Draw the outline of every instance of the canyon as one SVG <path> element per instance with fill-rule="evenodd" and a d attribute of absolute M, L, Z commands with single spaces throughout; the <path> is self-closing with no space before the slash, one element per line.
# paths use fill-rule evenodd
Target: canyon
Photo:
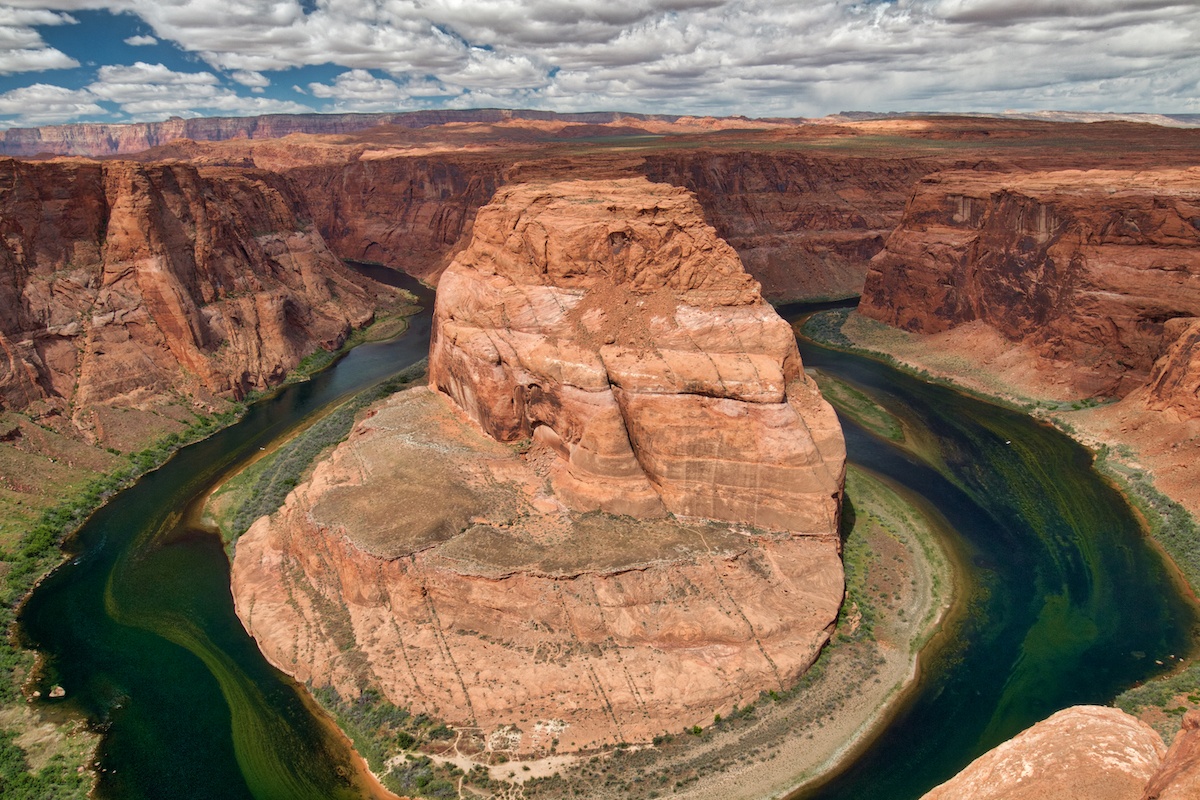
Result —
<path fill-rule="evenodd" d="M 970 118 L 834 120 L 818 124 L 606 115 L 434 112 L 402 118 L 193 120 L 125 127 L 77 126 L 6 134 L 5 152 L 106 156 L 0 161 L 1 397 L 6 413 L 0 455 L 65 460 L 59 437 L 91 447 L 71 456 L 103 471 L 108 448 L 128 452 L 250 392 L 276 385 L 307 353 L 332 348 L 399 298 L 356 277 L 340 259 L 379 261 L 440 286 L 430 388 L 379 406 L 289 500 L 242 539 L 234 566 L 240 614 L 271 660 L 302 679 L 319 678 L 314 664 L 347 696 L 378 684 L 392 699 L 469 729 L 480 752 L 538 754 L 646 739 L 795 680 L 827 640 L 841 594 L 835 530 L 840 457 L 836 423 L 804 374 L 787 330 L 763 302 L 862 296 L 861 315 L 916 335 L 925 346 L 998 376 L 1016 398 L 1088 403 L 1071 422 L 1090 445 L 1126 446 L 1159 489 L 1200 512 L 1200 135 L 1119 121 L 1080 124 Z M 412 540 L 367 541 L 351 522 L 395 532 L 352 486 L 386 473 L 409 478 Z M 1146 736 L 1134 790 L 1163 797 L 1195 776 Z M 731 418 L 751 420 L 753 432 L 719 438 L 719 459 L 686 439 L 686 428 L 718 430 Z M 681 640 L 649 624 L 682 574 L 695 594 L 672 606 Z M 1024 752 L 1052 749 L 1077 712 L 1017 742 Z M 24 484 L 8 471 L 3 499 L 50 502 L 52 492 Z M 499 612 L 497 586 L 521 586 L 520 622 Z M 491 672 L 533 659 L 534 667 L 501 689 Z M 1091 721 L 1132 738 L 1145 734 L 1128 720 Z M 1195 753 L 1193 718 L 1171 752 Z M 505 561 L 485 553 L 488 536 L 510 541 Z M 1021 782 L 1000 760 L 987 780 Z M 612 207 L 636 224 L 586 216 Z M 663 676 L 697 675 L 682 691 Z M 625 542 L 616 554 L 596 542 Z M 502 712 L 528 707 L 526 720 Z"/>
<path fill-rule="evenodd" d="M 834 413 L 802 369 L 794 337 L 685 190 L 638 179 L 518 184 L 506 187 L 477 215 L 471 241 L 440 278 L 430 357 L 430 388 L 402 392 L 374 410 L 273 516 L 262 518 L 238 541 L 231 580 L 239 614 L 267 657 L 290 674 L 349 696 L 377 687 L 393 703 L 449 721 L 481 756 L 529 757 L 637 742 L 707 721 L 768 691 L 784 691 L 812 662 L 831 633 L 843 594 L 838 523 L 846 452 Z"/>

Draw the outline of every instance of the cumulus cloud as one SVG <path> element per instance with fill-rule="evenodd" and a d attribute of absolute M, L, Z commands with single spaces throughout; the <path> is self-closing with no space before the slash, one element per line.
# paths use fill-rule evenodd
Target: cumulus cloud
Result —
<path fill-rule="evenodd" d="M 244 97 L 224 86 L 215 74 L 208 72 L 177 72 L 163 65 L 138 62 L 132 65 L 110 65 L 99 68 L 96 81 L 86 88 L 94 97 L 116 103 L 123 113 L 134 120 L 152 120 L 174 115 L 195 116 L 204 113 L 244 114 L 277 113 L 298 113 L 312 110 L 298 103 L 255 97 Z"/>
<path fill-rule="evenodd" d="M 85 90 L 71 90 L 57 86 L 40 83 L 16 89 L 0 94 L 0 116 L 17 118 L 13 122 L 25 125 L 44 125 L 64 123 L 82 116 L 102 117 L 108 113 L 95 102 L 95 97 Z"/>
<path fill-rule="evenodd" d="M 212 69 L 256 90 L 262 72 L 325 64 L 344 67 L 343 77 L 307 88 L 331 108 L 365 110 L 424 102 L 436 105 L 529 105 L 566 110 L 589 108 L 761 115 L 807 115 L 847 108 L 981 110 L 1016 107 L 1199 111 L 1200 59 L 1193 53 L 1200 36 L 1200 6 L 1191 0 L 899 0 L 895 2 L 759 0 L 337 0 L 174 0 L 12 0 L 11 14 L 44 14 L 97 7 L 136 15 L 158 37 L 194 54 Z M 28 21 L 16 21 L 13 50 L 45 48 Z M 54 50 L 42 59 L 67 58 Z M 16 60 L 34 69 L 28 55 Z"/>
<path fill-rule="evenodd" d="M 124 43 L 131 46 L 148 46 L 157 44 L 158 40 L 154 37 L 149 35 L 136 35 L 123 39 Z"/>
<path fill-rule="evenodd" d="M 454 96 L 459 92 L 436 81 L 428 80 L 411 81 L 403 85 L 387 78 L 379 78 L 366 70 L 356 69 L 339 74 L 330 85 L 316 82 L 308 84 L 308 91 L 316 98 L 334 101 L 326 110 L 342 112 L 370 112 L 393 111 L 427 105 L 429 98 Z"/>
<path fill-rule="evenodd" d="M 230 77 L 239 84 L 257 89 L 261 89 L 270 85 L 271 81 L 265 76 L 257 72 L 245 70 L 237 70 L 232 73 Z"/>
<path fill-rule="evenodd" d="M 0 75 L 78 67 L 79 62 L 57 49 L 47 45 L 34 26 L 52 26 L 77 23 L 75 19 L 69 15 L 39 8 L 28 9 L 0 6 Z"/>

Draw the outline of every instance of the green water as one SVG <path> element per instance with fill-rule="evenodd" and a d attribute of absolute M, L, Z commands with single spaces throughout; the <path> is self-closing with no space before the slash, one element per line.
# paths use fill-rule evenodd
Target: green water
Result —
<path fill-rule="evenodd" d="M 933 466 L 848 424 L 851 460 L 897 480 L 929 499 L 963 535 L 969 559 L 970 612 L 929 664 L 916 699 L 848 771 L 811 795 L 826 798 L 914 798 L 988 747 L 1067 704 L 1109 701 L 1118 691 L 1155 673 L 1154 660 L 1189 651 L 1196 634 L 1192 609 L 1175 593 L 1158 556 L 1145 544 L 1124 502 L 1090 468 L 1087 453 L 1064 437 L 1024 417 L 912 379 L 876 362 L 805 346 L 805 362 L 852 382 L 937 445 Z M 100 798 L 330 798 L 363 796 L 347 748 L 312 712 L 302 693 L 264 661 L 234 615 L 228 584 L 228 563 L 218 537 L 190 523 L 197 501 L 222 475 L 329 403 L 387 377 L 423 357 L 428 345 L 429 311 L 397 342 L 358 347 L 329 371 L 257 405 L 239 424 L 187 449 L 101 509 L 70 544 L 71 560 L 43 583 L 22 612 L 22 635 L 48 657 L 48 681 L 68 690 L 63 700 L 102 728 Z"/>
<path fill-rule="evenodd" d="M 1092 468 L 1090 454 L 1068 437 L 1019 413 L 1000 408 L 903 374 L 877 361 L 834 352 L 802 340 L 804 363 L 852 383 L 902 420 L 912 442 L 911 453 L 843 419 L 850 461 L 895 479 L 934 503 L 963 539 L 955 544 L 966 554 L 963 584 L 968 613 L 941 638 L 948 644 L 925 658 L 919 691 L 877 741 L 843 773 L 818 789 L 797 793 L 796 798 L 914 798 L 953 775 L 975 757 L 1054 712 L 1074 704 L 1107 704 L 1126 687 L 1163 672 L 1159 663 L 1190 653 L 1200 639 L 1195 608 L 1185 600 L 1162 557 L 1144 538 L 1128 505 Z"/>

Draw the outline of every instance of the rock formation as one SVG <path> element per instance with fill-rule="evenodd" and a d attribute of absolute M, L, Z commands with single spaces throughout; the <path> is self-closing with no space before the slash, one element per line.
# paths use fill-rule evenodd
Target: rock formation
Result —
<path fill-rule="evenodd" d="M 131 154 L 175 140 L 220 141 L 239 138 L 252 139 L 279 138 L 297 133 L 322 135 L 351 133 L 385 125 L 416 128 L 459 122 L 496 122 L 513 119 L 545 120 L 597 124 L 627 119 L 671 121 L 678 118 L 673 116 L 602 112 L 565 114 L 531 110 L 474 109 L 470 110 L 434 110 L 396 113 L 348 114 L 284 114 L 247 117 L 172 118 L 161 122 L 127 123 L 82 123 L 31 128 L 13 128 L 0 132 L 0 155 L 19 156 L 54 155 L 105 156 Z"/>
<path fill-rule="evenodd" d="M 1141 800 L 1187 800 L 1200 796 L 1200 711 L 1193 710 L 1185 713 L 1181 728 L 1163 759 L 1159 769 L 1146 786 Z"/>
<path fill-rule="evenodd" d="M 303 204 L 283 179 L 267 173 L 239 170 L 199 170 L 185 165 L 67 162 L 36 164 L 0 160 L 0 366 L 0 397 L 7 408 L 24 409 L 37 402 L 41 413 L 61 414 L 88 428 L 89 410 L 103 405 L 144 406 L 189 393 L 200 403 L 217 396 L 236 398 L 277 380 L 314 348 L 339 346 L 351 328 L 370 319 L 375 301 L 300 215 Z"/>
<path fill-rule="evenodd" d="M 478 209 L 490 200 L 503 179 L 509 161 L 492 157 L 461 157 L 358 159 L 348 164 L 304 166 L 285 171 L 288 181 L 306 198 L 315 224 L 333 250 L 344 258 L 385 263 L 403 268 L 406 273 L 423 279 L 434 278 L 445 268 L 459 242 L 465 241 Z"/>
<path fill-rule="evenodd" d="M 747 270 L 762 284 L 764 294 L 773 301 L 854 296 L 861 292 L 866 263 L 881 250 L 889 233 L 897 226 L 913 183 L 937 167 L 928 161 L 902 157 L 873 158 L 803 155 L 786 152 L 743 152 L 709 152 L 647 156 L 642 171 L 653 180 L 683 186 L 696 193 L 708 219 L 722 237 L 736 249 Z"/>
<path fill-rule="evenodd" d="M 802 370 L 792 330 L 760 297 L 758 284 L 746 274 L 733 250 L 705 223 L 693 196 L 682 190 L 637 179 L 531 184 L 504 188 L 478 215 L 472 242 L 440 279 L 430 360 L 431 384 L 446 394 L 492 437 L 510 443 L 530 436 L 553 447 L 562 457 L 552 477 L 557 494 L 574 508 L 643 517 L 673 514 L 739 522 L 796 532 L 827 534 L 836 531 L 845 449 L 835 415 Z"/>
<path fill-rule="evenodd" d="M 1038 356 L 1070 364 L 1077 388 L 1087 394 L 1122 396 L 1149 381 L 1159 357 L 1169 357 L 1156 371 L 1154 397 L 1159 404 L 1195 404 L 1193 371 L 1187 332 L 1200 315 L 1200 170 L 1194 168 L 1129 171 L 1100 170 L 1002 174 L 950 172 L 930 176 L 918 184 L 899 226 L 870 266 L 860 310 L 864 314 L 909 331 L 935 333 L 977 320 L 992 327 L 1012 341 L 1027 345 Z M 1173 341 L 1181 344 L 1168 355 Z"/>
<path fill-rule="evenodd" d="M 837 529 L 845 450 L 836 418 L 802 370 L 793 336 L 684 190 L 639 179 L 518 185 L 504 188 L 475 221 L 472 241 L 441 278 L 430 359 L 431 387 L 402 392 L 376 408 L 274 515 L 259 519 L 237 544 L 232 580 L 238 614 L 270 660 L 299 679 L 331 684 L 345 695 L 374 685 L 398 705 L 442 717 L 464 733 L 456 747 L 524 755 L 612 746 L 711 721 L 714 714 L 790 684 L 810 665 L 831 632 L 843 593 Z"/>
<path fill-rule="evenodd" d="M 1197 797 L 1200 790 L 1200 714 L 1191 711 L 1169 752 L 1154 729 L 1117 709 L 1094 706 L 1077 706 L 1060 711 L 974 761 L 954 778 L 926 794 L 922 800 L 1094 800 L 1180 800 Z"/>

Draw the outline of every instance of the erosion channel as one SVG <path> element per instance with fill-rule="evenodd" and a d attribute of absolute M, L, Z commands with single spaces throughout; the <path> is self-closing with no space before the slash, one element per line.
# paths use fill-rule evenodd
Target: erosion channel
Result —
<path fill-rule="evenodd" d="M 959 770 L 978 754 L 1068 704 L 1109 702 L 1119 691 L 1164 670 L 1172 657 L 1188 654 L 1196 641 L 1196 617 L 1160 555 L 1147 543 L 1126 503 L 1092 468 L 1087 451 L 1035 420 L 906 375 L 876 361 L 828 350 L 801 339 L 804 365 L 843 382 L 888 411 L 903 431 L 901 439 L 879 436 L 843 417 L 851 463 L 899 482 L 931 502 L 959 534 L 963 608 L 924 661 L 919 686 L 887 728 L 840 775 L 802 797 L 912 799 Z M 235 616 L 229 592 L 229 563 L 218 537 L 197 525 L 198 508 L 214 484 L 338 399 L 373 385 L 424 357 L 428 348 L 431 296 L 402 281 L 420 294 L 425 309 L 398 340 L 360 346 L 311 381 L 289 386 L 256 405 L 232 427 L 186 449 L 100 510 L 68 545 L 69 560 L 40 585 L 22 612 L 22 636 L 47 657 L 47 681 L 66 688 L 65 698 L 40 702 L 84 715 L 103 731 L 98 796 L 105 798 L 313 798 L 370 796 L 376 790 L 345 742 L 295 684 L 267 665 Z M 809 308 L 783 308 L 786 318 L 799 319 Z"/>

